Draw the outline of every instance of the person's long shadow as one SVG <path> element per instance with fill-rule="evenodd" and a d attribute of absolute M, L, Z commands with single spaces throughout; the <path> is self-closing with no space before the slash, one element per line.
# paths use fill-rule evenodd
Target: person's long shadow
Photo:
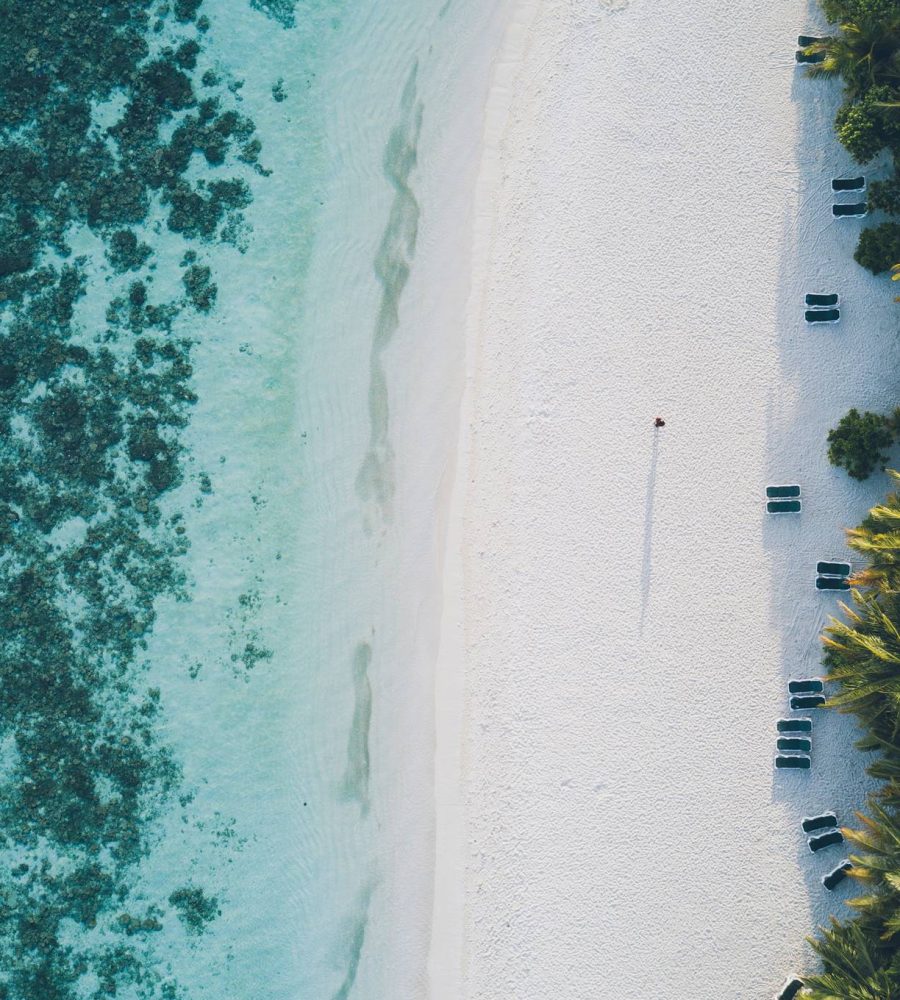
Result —
<path fill-rule="evenodd" d="M 654 433 L 651 462 L 646 491 L 643 554 L 641 580 L 642 602 L 640 621 L 640 629 L 643 630 L 650 593 L 652 548 L 653 513 L 657 467 L 659 438 L 658 428 Z"/>

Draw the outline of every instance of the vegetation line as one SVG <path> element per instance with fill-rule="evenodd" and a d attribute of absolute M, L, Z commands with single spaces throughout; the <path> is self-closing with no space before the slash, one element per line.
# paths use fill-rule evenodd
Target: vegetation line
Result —
<path fill-rule="evenodd" d="M 900 996 L 900 672 L 900 492 L 893 492 L 856 528 L 849 531 L 849 545 L 866 558 L 868 566 L 853 578 L 852 605 L 840 605 L 847 620 L 832 619 L 823 636 L 828 679 L 836 683 L 840 692 L 829 700 L 829 707 L 855 715 L 866 734 L 856 746 L 872 758 L 867 771 L 882 784 L 868 799 L 865 814 L 858 812 L 859 829 L 843 829 L 844 837 L 855 846 L 850 875 L 860 882 L 865 892 L 848 903 L 856 912 L 850 920 L 833 920 L 811 944 L 822 960 L 822 973 L 804 978 L 803 1000 L 898 1000 Z M 896 170 L 900 153 L 900 0 L 821 0 L 825 15 L 835 27 L 834 34 L 809 46 L 804 53 L 821 58 L 808 70 L 812 76 L 837 77 L 843 81 L 845 99 L 834 122 L 837 137 L 858 163 L 865 164 L 886 151 L 891 156 L 894 168 L 890 179 L 869 183 L 868 209 L 900 216 L 900 178 Z M 851 409 L 828 437 L 829 459 L 857 479 L 865 479 L 888 461 L 887 450 L 900 435 L 900 408 L 888 416 Z M 900 255 L 900 222 L 890 219 L 862 230 L 854 259 L 876 275 L 894 270 Z M 900 485 L 900 474 L 889 471 L 894 483 Z"/>

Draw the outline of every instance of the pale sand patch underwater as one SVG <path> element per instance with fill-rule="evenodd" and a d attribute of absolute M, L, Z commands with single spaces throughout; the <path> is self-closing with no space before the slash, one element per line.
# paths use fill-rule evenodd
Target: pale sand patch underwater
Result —
<path fill-rule="evenodd" d="M 819 674 L 819 630 L 837 603 L 812 589 L 815 559 L 845 555 L 842 527 L 855 523 L 887 487 L 880 476 L 860 486 L 826 464 L 824 435 L 851 404 L 884 411 L 893 404 L 896 314 L 888 288 L 850 259 L 859 227 L 831 219 L 829 181 L 852 166 L 829 132 L 837 91 L 799 76 L 792 59 L 796 34 L 818 25 L 803 5 L 720 4 L 634 1 L 618 10 L 580 0 L 550 0 L 521 7 L 492 99 L 480 194 L 456 503 L 451 518 L 440 678 L 464 672 L 463 684 L 444 683 L 439 711 L 439 824 L 452 832 L 439 846 L 436 915 L 450 913 L 431 951 L 434 997 L 704 1000 L 768 996 L 788 974 L 815 967 L 804 938 L 854 891 L 824 892 L 818 878 L 839 859 L 810 856 L 798 825 L 801 815 L 832 807 L 847 821 L 867 788 L 850 721 L 830 714 L 814 719 L 814 766 L 810 775 L 774 775 L 774 720 L 787 711 L 787 678 Z M 846 304 L 842 323 L 824 333 L 803 327 L 802 293 L 835 289 Z M 767 482 L 802 482 L 805 508 L 801 518 L 766 522 L 761 499 Z M 462 800 L 453 802 L 454 768 L 462 781 Z"/>

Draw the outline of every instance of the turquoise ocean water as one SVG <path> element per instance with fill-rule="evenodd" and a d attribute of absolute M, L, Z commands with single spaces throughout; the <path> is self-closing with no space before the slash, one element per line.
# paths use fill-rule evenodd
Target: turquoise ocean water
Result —
<path fill-rule="evenodd" d="M 4 3 L 8 29 L 2 57 L 2 253 L 0 257 L 0 390 L 3 406 L 0 746 L 4 872 L 0 879 L 0 999 L 122 998 L 276 1000 L 411 997 L 422 993 L 429 928 L 432 818 L 426 786 L 412 793 L 402 783 L 430 774 L 431 730 L 388 732 L 413 665 L 403 627 L 410 599 L 398 574 L 397 465 L 392 440 L 386 353 L 404 322 L 404 294 L 415 268 L 423 220 L 442 211 L 426 152 L 441 147 L 442 102 L 460 89 L 482 32 L 497 29 L 497 11 L 469 0 L 182 0 L 158 4 L 40 0 L 24 8 Z M 419 805 L 421 819 L 395 821 L 391 804 L 405 797 Z M 370 737 L 380 713 L 390 754 L 378 756 Z M 419 713 L 429 714 L 429 681 L 411 683 Z M 474 95 L 483 94 L 489 60 L 480 58 Z M 475 100 L 468 141 L 477 145 L 480 107 Z M 416 764 L 390 770 L 409 750 Z"/>

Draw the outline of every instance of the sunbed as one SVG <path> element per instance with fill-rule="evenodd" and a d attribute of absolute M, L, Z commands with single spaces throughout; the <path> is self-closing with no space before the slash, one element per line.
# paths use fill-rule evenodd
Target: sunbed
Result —
<path fill-rule="evenodd" d="M 840 830 L 835 829 L 821 835 L 808 838 L 808 846 L 811 852 L 815 852 L 833 845 L 843 843 L 844 839 L 843 835 Z"/>
<path fill-rule="evenodd" d="M 828 812 L 812 817 L 804 817 L 801 822 L 801 826 L 804 833 L 812 833 L 822 829 L 830 829 L 837 826 L 837 816 L 832 812 Z"/>
<path fill-rule="evenodd" d="M 822 693 L 824 689 L 824 685 L 822 680 L 818 678 L 810 678 L 806 679 L 795 679 L 789 680 L 788 687 L 790 694 L 805 694 Z"/>
<path fill-rule="evenodd" d="M 849 178 L 839 178 L 833 179 L 831 183 L 832 191 L 837 192 L 860 192 L 866 190 L 866 180 L 864 176 Z"/>
<path fill-rule="evenodd" d="M 767 512 L 772 514 L 789 513 L 800 513 L 802 508 L 802 502 L 798 499 L 793 500 L 771 500 L 767 501 L 766 508 Z"/>
<path fill-rule="evenodd" d="M 808 54 L 802 51 L 797 51 L 795 55 L 796 62 L 799 64 L 814 64 L 821 63 L 826 57 L 824 52 L 819 52 Z"/>
<path fill-rule="evenodd" d="M 818 324 L 834 324 L 840 321 L 840 309 L 820 309 L 806 310 L 804 315 L 806 323 L 811 325 Z"/>
<path fill-rule="evenodd" d="M 795 1000 L 799 992 L 803 987 L 803 982 L 799 979 L 794 978 L 787 981 L 776 996 L 774 1000 Z"/>
<path fill-rule="evenodd" d="M 779 719 L 776 724 L 778 733 L 810 733 L 812 728 L 812 720 L 805 718 L 800 718 L 796 719 Z"/>
<path fill-rule="evenodd" d="M 805 296 L 805 306 L 813 308 L 821 308 L 834 307 L 838 306 L 840 299 L 839 294 L 835 293 L 827 294 L 807 293 Z"/>
<path fill-rule="evenodd" d="M 767 499 L 782 499 L 799 498 L 801 494 L 801 487 L 796 484 L 790 484 L 786 485 L 770 485 L 766 487 L 766 495 Z"/>
<path fill-rule="evenodd" d="M 816 573 L 821 576 L 829 576 L 846 577 L 850 575 L 852 568 L 850 562 L 840 561 L 818 561 L 816 565 Z"/>
<path fill-rule="evenodd" d="M 845 860 L 821 879 L 822 883 L 827 890 L 831 891 L 847 877 L 847 873 L 852 867 L 850 860 Z"/>
<path fill-rule="evenodd" d="M 837 218 L 848 218 L 861 217 L 867 214 L 867 202 L 859 202 L 861 203 L 843 204 L 833 204 L 832 209 L 833 216 Z"/>
<path fill-rule="evenodd" d="M 816 709 L 822 707 L 826 700 L 824 695 L 818 694 L 810 695 L 796 695 L 791 697 L 790 702 L 791 710 Z"/>
<path fill-rule="evenodd" d="M 850 590 L 850 584 L 846 579 L 834 577 L 817 577 L 816 582 L 816 589 L 822 591 L 846 591 Z"/>
<path fill-rule="evenodd" d="M 799 34 L 797 44 L 799 48 L 805 48 L 823 40 L 821 36 L 811 36 Z"/>
<path fill-rule="evenodd" d="M 800 754 L 792 755 L 782 755 L 780 754 L 775 757 L 775 765 L 776 769 L 810 769 L 811 760 L 809 756 Z"/>
<path fill-rule="evenodd" d="M 808 754 L 811 750 L 811 741 L 809 738 L 795 737 L 781 737 L 777 739 L 776 748 L 779 752 L 792 751 L 798 751 Z"/>

